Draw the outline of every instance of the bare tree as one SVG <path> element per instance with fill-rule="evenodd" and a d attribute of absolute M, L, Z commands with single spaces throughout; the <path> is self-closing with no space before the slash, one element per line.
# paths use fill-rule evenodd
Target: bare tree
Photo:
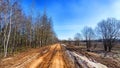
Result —
<path fill-rule="evenodd" d="M 80 41 L 82 38 L 82 37 L 80 33 L 76 33 L 74 38 L 75 44 L 75 45 L 79 46 L 80 45 Z"/>
<path fill-rule="evenodd" d="M 91 27 L 87 27 L 87 26 L 83 28 L 82 32 L 86 42 L 87 51 L 90 51 L 91 46 L 91 42 L 94 36 L 94 32 L 92 28 Z"/>
<path fill-rule="evenodd" d="M 72 39 L 70 38 L 68 38 L 68 44 L 71 45 L 72 43 Z"/>
<path fill-rule="evenodd" d="M 97 28 L 98 30 L 98 34 L 100 34 L 100 35 L 103 40 L 104 50 L 107 51 L 111 51 L 112 48 L 114 43 L 115 43 L 115 40 L 119 37 L 120 33 L 120 21 L 119 21 L 114 18 L 108 18 L 107 20 L 103 20 L 99 23 L 98 24 Z"/>
<path fill-rule="evenodd" d="M 11 27 L 12 21 L 11 23 L 12 11 L 12 4 L 13 2 L 9 0 L 3 0 L 5 1 L 2 0 L 1 3 L 2 12 L 4 16 L 3 19 L 4 23 L 3 21 L 2 25 L 3 23 L 5 28 L 3 29 L 4 35 L 4 57 L 8 56 L 7 55 L 8 44 L 10 37 L 11 31 Z"/>

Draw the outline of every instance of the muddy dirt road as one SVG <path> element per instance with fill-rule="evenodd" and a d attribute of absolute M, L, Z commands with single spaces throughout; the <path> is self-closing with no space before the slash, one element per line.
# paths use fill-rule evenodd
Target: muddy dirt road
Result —
<path fill-rule="evenodd" d="M 2 67 L 3 68 L 74 68 L 67 56 L 66 54 L 65 56 L 65 50 L 63 50 L 63 47 L 59 44 L 56 44 L 52 45 L 43 47 L 40 49 L 38 49 L 32 52 L 32 50 L 28 51 L 30 52 L 26 52 L 23 54 L 21 54 L 21 58 L 19 54 L 18 56 L 9 58 L 3 59 L 1 65 L 0 63 L 0 68 Z M 68 63 L 69 61 L 69 65 Z"/>
<path fill-rule="evenodd" d="M 67 46 L 63 44 L 53 44 L 55 45 L 51 45 L 43 47 L 36 49 L 32 49 L 26 52 L 24 52 L 13 57 L 6 58 L 1 60 L 0 63 L 1 61 L 0 66 L 0 68 L 120 68 L 120 66 L 119 62 L 116 61 L 112 59 L 108 58 L 104 58 L 100 56 L 97 54 L 90 52 L 82 51 L 79 47 L 71 46 Z"/>
<path fill-rule="evenodd" d="M 30 64 L 29 68 L 49 68 L 47 67 L 52 68 L 67 68 L 67 65 L 66 67 L 65 62 L 63 58 L 63 55 L 61 47 L 59 44 L 55 44 L 57 45 L 52 45 L 47 53 L 46 53 L 42 56 L 41 56 Z"/>

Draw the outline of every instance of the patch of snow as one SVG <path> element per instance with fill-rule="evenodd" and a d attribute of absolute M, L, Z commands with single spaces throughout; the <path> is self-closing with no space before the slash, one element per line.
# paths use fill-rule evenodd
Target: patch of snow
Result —
<path fill-rule="evenodd" d="M 61 44 L 61 45 L 66 47 L 66 45 L 65 44 Z"/>
<path fill-rule="evenodd" d="M 84 67 L 85 65 L 85 68 L 86 68 L 85 64 L 88 66 L 88 67 L 93 68 L 107 68 L 107 66 L 103 65 L 103 64 L 91 61 L 85 56 L 80 55 L 74 52 L 72 52 L 72 56 L 73 55 L 78 58 L 76 59 L 79 59 L 79 63 L 81 63 Z M 86 63 L 84 64 L 82 63 Z"/>
<path fill-rule="evenodd" d="M 70 51 L 68 50 L 66 50 L 66 54 L 70 57 L 72 62 L 74 62 L 74 57 L 72 56 Z"/>
<path fill-rule="evenodd" d="M 42 52 L 45 53 L 49 50 L 45 50 L 45 51 Z"/>

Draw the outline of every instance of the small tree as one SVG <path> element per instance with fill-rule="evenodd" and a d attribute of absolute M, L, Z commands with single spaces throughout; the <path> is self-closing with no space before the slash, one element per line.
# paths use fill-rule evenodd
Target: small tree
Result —
<path fill-rule="evenodd" d="M 68 44 L 71 45 L 72 41 L 72 39 L 70 38 L 68 38 Z"/>
<path fill-rule="evenodd" d="M 90 27 L 84 27 L 82 31 L 84 37 L 86 42 L 87 51 L 90 51 L 91 46 L 91 42 L 94 36 L 94 32 L 92 28 Z"/>
<path fill-rule="evenodd" d="M 75 42 L 75 45 L 79 46 L 80 45 L 80 41 L 82 38 L 80 33 L 76 33 L 74 38 Z"/>

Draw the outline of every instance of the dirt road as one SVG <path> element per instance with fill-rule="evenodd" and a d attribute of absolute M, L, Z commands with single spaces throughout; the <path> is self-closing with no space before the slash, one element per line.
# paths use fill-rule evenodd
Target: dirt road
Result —
<path fill-rule="evenodd" d="M 2 67 L 3 68 L 9 68 L 7 67 L 12 68 L 73 68 L 72 64 L 71 66 L 70 64 L 70 60 L 67 59 L 69 59 L 65 54 L 65 50 L 63 50 L 63 47 L 59 44 L 53 44 L 55 45 L 46 46 L 39 49 L 33 50 L 31 50 L 22 54 L 15 56 L 17 57 L 12 57 L 8 59 L 8 58 L 2 60 L 2 63 L 0 64 L 0 68 Z M 68 63 L 69 61 L 69 65 Z"/>
<path fill-rule="evenodd" d="M 49 68 L 47 67 L 52 68 L 67 68 L 67 66 L 66 66 L 64 61 L 63 58 L 63 54 L 61 50 L 61 46 L 58 44 L 54 44 L 56 45 L 52 45 L 47 53 L 42 56 L 41 56 L 30 64 L 29 68 Z"/>
<path fill-rule="evenodd" d="M 82 51 L 79 47 L 71 46 L 67 46 L 63 44 L 59 45 L 61 44 L 53 44 L 55 45 L 51 45 L 43 47 L 36 49 L 32 49 L 26 52 L 21 53 L 16 56 L 3 59 L 2 60 L 0 64 L 0 68 L 119 68 L 120 66 L 120 64 L 115 61 L 115 60 L 108 58 L 101 57 L 97 54 L 90 52 Z"/>

